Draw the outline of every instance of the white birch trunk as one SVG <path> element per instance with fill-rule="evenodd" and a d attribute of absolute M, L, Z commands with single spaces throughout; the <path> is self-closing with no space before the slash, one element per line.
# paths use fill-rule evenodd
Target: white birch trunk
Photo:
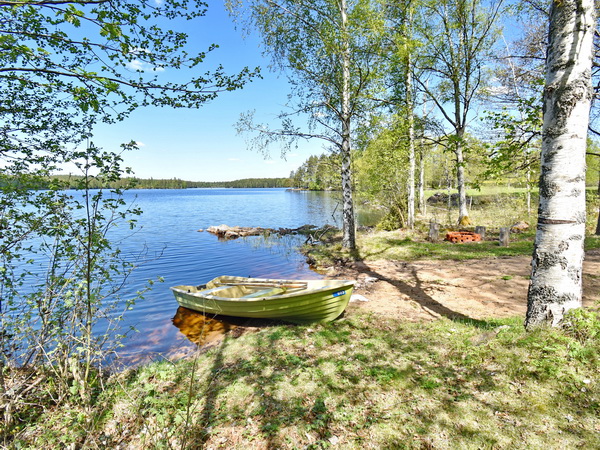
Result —
<path fill-rule="evenodd" d="M 459 201 L 459 217 L 458 221 L 459 225 L 469 225 L 470 221 L 467 207 L 466 194 L 466 189 L 464 165 L 463 144 L 462 140 L 463 136 L 463 133 L 457 133 L 458 141 L 455 148 L 457 179 L 457 185 Z"/>
<path fill-rule="evenodd" d="M 421 143 L 421 149 L 419 153 L 420 158 L 419 161 L 419 169 L 418 192 L 418 199 L 419 211 L 424 217 L 426 214 L 426 203 L 424 189 L 424 184 L 425 162 L 424 139 Z"/>
<path fill-rule="evenodd" d="M 356 248 L 354 211 L 353 207 L 352 184 L 351 159 L 351 134 L 350 91 L 350 51 L 348 31 L 347 5 L 345 0 L 341 0 L 339 4 L 341 17 L 343 46 L 342 53 L 342 116 L 341 120 L 342 130 L 342 144 L 341 148 L 342 164 L 341 174 L 342 180 L 343 214 L 343 230 L 342 245 L 344 249 L 353 250 Z"/>
<path fill-rule="evenodd" d="M 568 310 L 580 307 L 582 303 L 582 265 L 584 256 L 583 245 L 585 233 L 585 154 L 590 105 L 592 96 L 591 73 L 594 27 L 595 23 L 594 2 L 590 0 L 563 0 L 552 2 L 546 65 L 546 84 L 544 92 L 544 113 L 538 223 L 532 262 L 532 274 L 528 295 L 528 307 L 525 325 L 528 329 L 545 324 L 556 326 Z"/>
<path fill-rule="evenodd" d="M 415 156 L 414 133 L 414 125 L 413 104 L 412 97 L 413 93 L 412 80 L 412 70 L 411 66 L 412 62 L 409 45 L 407 44 L 406 49 L 407 53 L 405 86 L 406 92 L 406 111 L 408 123 L 409 165 L 409 171 L 407 183 L 408 197 L 408 201 L 407 222 L 408 228 L 413 229 L 415 222 L 415 173 L 416 169 Z"/>
<path fill-rule="evenodd" d="M 598 218 L 595 233 L 596 235 L 600 235 L 600 174 L 599 172 L 598 188 L 597 193 L 599 203 L 598 214 Z M 600 173 L 600 168 L 599 171 Z"/>

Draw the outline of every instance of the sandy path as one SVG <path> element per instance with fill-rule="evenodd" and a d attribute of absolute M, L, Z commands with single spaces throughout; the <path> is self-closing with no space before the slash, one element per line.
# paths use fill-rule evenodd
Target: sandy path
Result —
<path fill-rule="evenodd" d="M 398 261 L 371 261 L 357 263 L 349 267 L 337 268 L 328 274 L 337 278 L 346 277 L 358 280 L 355 292 L 365 297 L 369 301 L 353 301 L 348 308 L 348 314 L 358 309 L 414 321 L 429 320 L 442 316 L 478 319 L 519 315 L 525 316 L 531 257 L 509 257 L 505 258 L 464 261 L 418 261 L 409 263 Z M 584 306 L 597 306 L 600 301 L 600 250 L 594 250 L 586 253 L 584 264 Z"/>

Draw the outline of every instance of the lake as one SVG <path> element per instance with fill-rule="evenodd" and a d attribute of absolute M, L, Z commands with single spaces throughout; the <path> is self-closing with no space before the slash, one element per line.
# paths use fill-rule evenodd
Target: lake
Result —
<path fill-rule="evenodd" d="M 341 201 L 339 193 L 325 192 L 290 191 L 283 189 L 188 189 L 184 190 L 133 190 L 125 193 L 126 201 L 133 202 L 145 212 L 138 220 L 138 230 L 121 242 L 120 247 L 128 257 L 139 261 L 139 266 L 131 275 L 122 297 L 142 288 L 147 280 L 162 277 L 164 282 L 158 283 L 125 316 L 123 327 L 134 326 L 139 332 L 124 340 L 125 346 L 119 352 L 119 360 L 126 365 L 134 365 L 162 358 L 176 358 L 190 353 L 196 346 L 189 340 L 198 336 L 201 328 L 228 329 L 231 325 L 215 321 L 205 324 L 198 314 L 179 308 L 168 287 L 183 284 L 200 284 L 220 275 L 302 279 L 321 278 L 319 274 L 311 270 L 296 248 L 305 239 L 294 235 L 277 238 L 251 237 L 227 241 L 219 240 L 215 235 L 197 230 L 220 224 L 274 228 L 295 228 L 307 224 L 320 226 L 329 224 L 341 227 Z"/>

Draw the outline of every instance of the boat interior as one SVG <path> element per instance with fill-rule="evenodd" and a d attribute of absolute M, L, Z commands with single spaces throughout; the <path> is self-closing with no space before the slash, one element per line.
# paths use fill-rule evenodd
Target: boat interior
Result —
<path fill-rule="evenodd" d="M 268 297 L 300 290 L 300 288 L 289 289 L 284 287 L 245 286 L 241 285 L 233 286 L 226 285 L 224 286 L 219 286 L 207 289 L 205 286 L 191 287 L 193 286 L 188 287 L 188 293 L 200 293 L 204 296 L 211 296 L 229 298 L 255 298 Z"/>

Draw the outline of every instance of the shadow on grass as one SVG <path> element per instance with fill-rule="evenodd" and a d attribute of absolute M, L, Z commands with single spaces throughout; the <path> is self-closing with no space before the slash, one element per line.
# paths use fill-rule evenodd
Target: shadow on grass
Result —
<path fill-rule="evenodd" d="M 275 330 L 268 335 L 259 337 L 255 345 L 263 356 L 251 358 L 248 363 L 252 368 L 243 380 L 254 388 L 254 397 L 260 401 L 255 418 L 260 421 L 260 429 L 266 448 L 289 447 L 300 442 L 312 448 L 328 447 L 340 433 L 360 443 L 371 431 L 387 427 L 396 428 L 403 422 L 401 418 L 408 414 L 416 416 L 410 421 L 417 425 L 414 433 L 428 435 L 438 424 L 437 417 L 449 414 L 459 415 L 459 402 L 475 400 L 468 384 L 473 382 L 482 389 L 494 390 L 494 380 L 477 366 L 472 371 L 457 367 L 440 365 L 433 343 L 403 331 L 398 333 L 385 331 L 386 323 L 371 321 L 366 330 L 347 321 L 323 326 L 307 335 L 301 328 L 291 333 L 308 340 L 315 349 L 307 351 L 300 345 L 289 347 L 291 334 Z M 295 393 L 293 387 L 286 389 L 281 386 L 300 384 L 307 373 L 313 387 Z M 375 399 L 389 396 L 397 397 L 393 407 L 379 404 Z M 413 394 L 415 390 L 439 399 L 436 406 L 422 401 L 422 394 Z M 403 424 L 397 432 L 401 435 L 412 435 L 411 425 L 405 430 Z M 401 444 L 404 439 L 392 439 L 388 445 Z M 288 435 L 290 427 L 296 434 Z M 401 422 L 389 421 L 395 417 Z"/>
<path fill-rule="evenodd" d="M 197 396 L 204 399 L 204 405 L 199 415 L 199 419 L 195 425 L 190 427 L 191 417 L 194 412 L 192 408 L 193 401 L 196 396 L 194 391 L 199 388 L 195 381 L 195 368 L 198 360 L 194 361 L 192 373 L 191 374 L 192 379 L 188 381 L 189 391 L 186 422 L 189 425 L 184 428 L 183 442 L 180 448 L 186 448 L 190 445 L 194 448 L 203 448 L 210 437 L 211 428 L 216 424 L 216 420 L 218 408 L 217 400 L 220 393 L 226 386 L 219 382 L 219 373 L 224 369 L 224 354 L 229 341 L 229 336 L 225 335 L 221 343 L 215 351 L 212 367 L 210 372 L 211 378 L 207 380 L 203 393 Z"/>
<path fill-rule="evenodd" d="M 495 239 L 491 238 L 482 242 L 474 243 L 455 244 L 445 241 L 430 242 L 420 238 L 414 239 L 410 237 L 392 237 L 388 234 L 361 235 L 359 239 L 358 250 L 351 252 L 344 250 L 341 246 L 341 234 L 338 233 L 327 238 L 319 244 L 304 247 L 303 252 L 311 264 L 326 266 L 346 261 L 374 259 L 379 258 L 385 259 L 411 261 L 419 259 L 446 260 L 462 260 L 524 256 L 531 256 L 533 249 L 533 234 L 514 235 L 508 247 L 501 247 Z M 593 240 L 588 240 L 587 248 L 594 245 Z"/>
<path fill-rule="evenodd" d="M 255 351 L 248 352 L 247 356 L 239 355 L 233 360 L 226 362 L 223 357 L 225 352 L 226 339 L 213 357 L 210 380 L 204 380 L 206 387 L 197 397 L 203 401 L 204 406 L 200 414 L 201 419 L 195 428 L 189 431 L 187 442 L 193 448 L 203 448 L 208 442 L 211 436 L 211 430 L 219 427 L 224 419 L 228 423 L 236 423 L 244 428 L 253 426 L 255 431 L 244 431 L 249 439 L 259 438 L 266 448 L 280 448 L 288 446 L 294 442 L 294 437 L 281 432 L 287 427 L 295 426 L 299 423 L 307 424 L 307 429 L 314 433 L 317 440 L 324 443 L 331 435 L 330 426 L 333 416 L 326 403 L 327 394 L 326 390 L 311 398 L 289 394 L 277 395 L 281 390 L 281 383 L 286 382 L 291 374 L 307 366 L 306 358 L 283 349 L 284 345 L 280 346 L 278 341 L 288 342 L 304 332 L 303 328 L 290 325 L 283 325 L 255 335 L 256 340 Z M 246 396 L 233 404 L 228 404 L 228 396 L 224 391 L 237 384 L 247 386 L 254 390 L 250 397 Z M 249 397 L 255 400 L 248 402 Z"/>
<path fill-rule="evenodd" d="M 433 448 L 452 438 L 458 447 L 501 448 L 526 435 L 532 437 L 548 413 L 531 408 L 531 397 L 516 395 L 542 383 L 555 393 L 543 406 L 549 409 L 564 408 L 566 396 L 576 396 L 568 406 L 575 411 L 586 405 L 598 409 L 585 392 L 556 391 L 556 377 L 569 354 L 565 348 L 559 357 L 548 358 L 549 344 L 552 352 L 560 341 L 545 341 L 535 336 L 521 343 L 523 332 L 513 328 L 509 339 L 503 334 L 483 345 L 473 345 L 470 338 L 478 333 L 471 326 L 491 328 L 508 321 L 475 321 L 469 318 L 456 318 L 466 326 L 442 321 L 419 324 L 409 324 L 375 315 L 356 315 L 329 324 L 306 326 L 283 325 L 246 336 L 238 342 L 227 338 L 219 348 L 199 359 L 211 368 L 193 384 L 197 402 L 197 423 L 189 432 L 185 448 L 223 447 L 228 448 L 346 448 L 374 447 L 381 448 L 406 448 L 406 442 L 415 444 L 409 448 Z M 574 432 L 567 423 L 562 430 L 589 444 L 595 435 L 592 427 Z M 592 420 L 595 411 L 588 411 L 583 418 Z M 584 376 L 595 369 L 591 362 Z M 534 439 L 524 446 L 536 446 Z M 537 367 L 533 362 L 541 362 L 545 366 Z"/>
<path fill-rule="evenodd" d="M 265 336 L 259 335 L 256 343 L 257 350 L 265 356 L 253 361 L 258 364 L 247 377 L 247 382 L 254 386 L 256 398 L 261 399 L 258 411 L 260 419 L 260 430 L 266 440 L 266 448 L 282 448 L 294 443 L 294 437 L 282 432 L 285 428 L 295 426 L 299 423 L 304 423 L 309 431 L 315 435 L 315 448 L 319 448 L 319 443 L 326 444 L 328 439 L 332 436 L 331 425 L 333 418 L 333 413 L 326 404 L 326 400 L 329 395 L 327 386 L 331 386 L 332 380 L 321 372 L 318 383 L 321 389 L 316 395 L 306 396 L 295 395 L 288 391 L 281 395 L 275 395 L 282 390 L 282 383 L 290 383 L 293 390 L 297 384 L 296 377 L 305 370 L 313 371 L 316 361 L 312 361 L 303 350 L 292 352 L 285 348 L 286 343 L 304 334 L 304 328 L 291 325 Z M 334 333 L 336 337 L 327 336 L 326 338 L 337 340 L 338 334 Z M 292 439 L 288 443 L 285 439 Z"/>

